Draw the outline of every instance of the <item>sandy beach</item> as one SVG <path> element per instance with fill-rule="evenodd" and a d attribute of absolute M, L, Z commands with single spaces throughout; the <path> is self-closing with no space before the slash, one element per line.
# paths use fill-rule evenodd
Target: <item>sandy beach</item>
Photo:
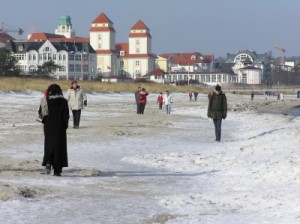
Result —
<path fill-rule="evenodd" d="M 228 117 L 223 123 L 223 135 L 221 143 L 217 145 L 214 141 L 213 125 L 206 116 L 207 96 L 201 93 L 196 101 L 189 101 L 188 94 L 174 93 L 174 102 L 170 116 L 163 110 L 159 110 L 156 101 L 157 94 L 150 94 L 144 115 L 137 115 L 133 94 L 124 93 L 114 94 L 88 94 L 88 106 L 83 110 L 80 129 L 72 129 L 72 117 L 69 122 L 70 126 L 67 132 L 68 138 L 69 167 L 64 169 L 61 178 L 43 174 L 45 169 L 41 165 L 43 153 L 43 125 L 35 121 L 41 93 L 13 94 L 3 93 L 0 102 L 1 131 L 0 184 L 0 220 L 9 223 L 56 223 L 57 216 L 63 216 L 60 223 L 209 223 L 227 223 L 229 219 L 234 223 L 244 223 L 238 220 L 248 219 L 250 223 L 269 223 L 277 213 L 282 215 L 276 221 L 284 221 L 288 219 L 283 213 L 286 207 L 276 205 L 269 215 L 259 214 L 255 217 L 256 205 L 264 210 L 269 204 L 260 199 L 254 202 L 237 202 L 241 196 L 246 197 L 242 190 L 250 183 L 246 180 L 235 177 L 226 180 L 231 186 L 224 185 L 223 178 L 247 167 L 252 170 L 254 166 L 248 164 L 256 163 L 257 173 L 260 168 L 260 156 L 264 156 L 268 147 L 272 148 L 274 130 L 288 127 L 290 121 L 296 122 L 288 113 L 300 104 L 299 100 L 292 96 L 286 96 L 283 102 L 272 98 L 266 100 L 264 96 L 255 96 L 254 101 L 250 101 L 250 96 L 231 94 L 227 94 L 229 108 Z M 289 148 L 288 153 L 294 154 L 293 166 L 296 183 L 300 183 L 296 163 L 300 161 L 299 156 L 295 154 L 296 146 Z M 249 152 L 250 148 L 255 156 L 250 162 L 239 153 Z M 293 213 L 292 224 L 299 220 L 300 214 Z M 244 171 L 244 176 L 251 179 L 255 173 Z M 233 156 L 245 162 L 239 161 L 241 167 L 236 167 Z M 252 197 L 269 197 L 256 191 Z M 298 190 L 287 197 L 288 201 L 300 192 Z M 220 194 L 218 187 L 223 186 L 228 191 Z M 260 134 L 269 136 L 267 140 L 259 140 Z M 264 148 L 263 152 L 254 151 L 258 147 Z M 292 126 L 293 134 L 297 134 L 297 128 Z M 278 123 L 278 129 L 274 127 L 273 120 Z M 248 121 L 252 120 L 253 126 L 249 126 Z M 279 173 L 275 179 L 282 178 Z M 238 136 L 232 132 L 239 132 Z M 268 186 L 272 187 L 272 180 Z M 294 143 L 299 141 L 298 137 Z"/>

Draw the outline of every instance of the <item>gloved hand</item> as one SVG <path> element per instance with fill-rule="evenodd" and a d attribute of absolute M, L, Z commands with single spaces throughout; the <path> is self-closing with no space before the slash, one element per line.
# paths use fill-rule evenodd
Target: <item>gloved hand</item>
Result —
<path fill-rule="evenodd" d="M 87 100 L 84 101 L 84 106 L 87 106 Z"/>
<path fill-rule="evenodd" d="M 222 119 L 224 119 L 225 120 L 227 116 L 227 114 L 223 114 Z"/>

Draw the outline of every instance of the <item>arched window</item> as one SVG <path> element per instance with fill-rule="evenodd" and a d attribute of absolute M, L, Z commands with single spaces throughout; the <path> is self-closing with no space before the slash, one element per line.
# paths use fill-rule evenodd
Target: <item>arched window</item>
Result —
<path fill-rule="evenodd" d="M 32 66 L 29 67 L 29 71 L 30 73 L 34 73 L 36 71 L 36 67 L 32 65 Z"/>
<path fill-rule="evenodd" d="M 65 66 L 61 66 L 59 69 L 60 72 L 66 71 L 66 67 Z"/>

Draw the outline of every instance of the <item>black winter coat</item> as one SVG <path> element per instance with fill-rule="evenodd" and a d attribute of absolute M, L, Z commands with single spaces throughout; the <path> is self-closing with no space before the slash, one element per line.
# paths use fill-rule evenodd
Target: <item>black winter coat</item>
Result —
<path fill-rule="evenodd" d="M 43 121 L 44 125 L 44 156 L 42 166 L 46 166 L 47 162 L 58 167 L 68 167 L 67 146 L 67 140 L 66 129 L 68 128 L 69 112 L 68 103 L 66 99 L 61 96 L 55 96 L 47 98 L 48 108 L 49 115 L 44 117 Z M 41 107 L 39 111 L 40 113 Z"/>
<path fill-rule="evenodd" d="M 227 101 L 226 96 L 224 93 L 218 94 L 214 93 L 210 96 L 208 108 L 208 112 L 207 114 L 209 118 L 216 119 L 225 119 L 227 115 Z"/>

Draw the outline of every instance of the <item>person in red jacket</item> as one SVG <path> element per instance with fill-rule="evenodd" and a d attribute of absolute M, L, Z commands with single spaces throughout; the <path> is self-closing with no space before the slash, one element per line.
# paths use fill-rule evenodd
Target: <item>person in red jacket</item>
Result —
<path fill-rule="evenodd" d="M 163 101 L 163 97 L 162 92 L 161 92 L 157 99 L 157 103 L 159 104 L 159 109 L 163 110 L 162 109 Z"/>
<path fill-rule="evenodd" d="M 140 109 L 139 114 L 144 114 L 145 104 L 146 106 L 147 100 L 147 96 L 149 93 L 144 89 L 146 88 L 142 88 L 142 89 L 138 94 L 139 101 L 140 105 Z"/>

